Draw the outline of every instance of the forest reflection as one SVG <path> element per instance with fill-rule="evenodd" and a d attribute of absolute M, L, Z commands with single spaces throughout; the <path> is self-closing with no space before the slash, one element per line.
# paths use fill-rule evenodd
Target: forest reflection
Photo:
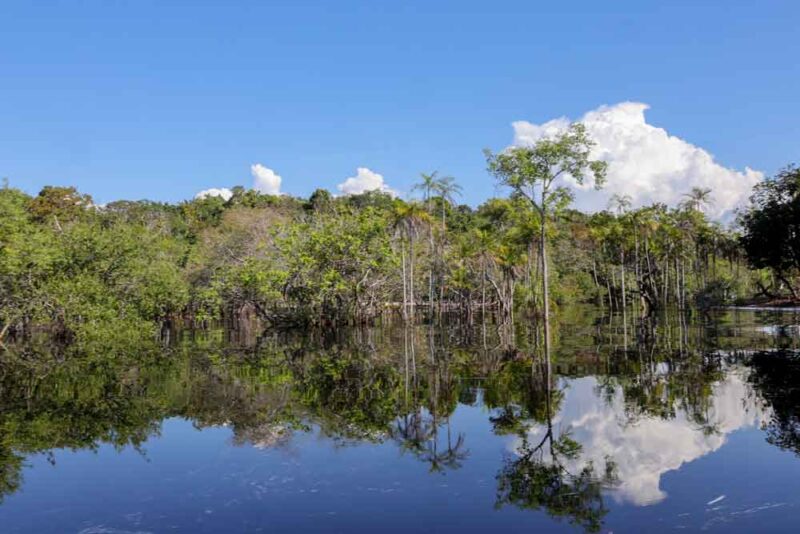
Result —
<path fill-rule="evenodd" d="M 785 335 L 796 316 L 729 312 L 703 317 L 667 316 L 643 321 L 596 315 L 592 310 L 564 314 L 554 327 L 552 355 L 545 355 L 538 330 L 519 324 L 396 325 L 326 334 L 260 334 L 247 325 L 232 325 L 211 333 L 171 332 L 167 347 L 120 351 L 120 355 L 68 354 L 53 346 L 10 347 L 0 363 L 0 500 L 22 488 L 25 457 L 57 450 L 96 449 L 104 444 L 137 448 L 160 433 L 162 421 L 175 416 L 189 420 L 199 429 L 228 426 L 234 445 L 269 449 L 288 447 L 300 433 L 316 433 L 340 446 L 364 442 L 390 444 L 424 464 L 433 475 L 459 469 L 470 460 L 470 431 L 452 426 L 452 416 L 460 406 L 481 407 L 492 433 L 507 445 L 496 474 L 496 506 L 539 510 L 592 531 L 601 529 L 610 499 L 642 506 L 666 497 L 658 485 L 662 474 L 722 447 L 729 432 L 746 427 L 764 428 L 768 443 L 800 454 L 800 359 L 796 337 Z"/>

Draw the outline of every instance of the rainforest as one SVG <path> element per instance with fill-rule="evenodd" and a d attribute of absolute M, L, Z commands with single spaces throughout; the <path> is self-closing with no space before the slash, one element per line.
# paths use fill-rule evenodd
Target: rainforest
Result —
<path fill-rule="evenodd" d="M 558 530 L 595 532 L 638 525 L 643 529 L 792 528 L 800 502 L 789 496 L 800 470 L 800 424 L 797 417 L 800 171 L 792 165 L 754 187 L 749 203 L 723 222 L 707 216 L 715 192 L 697 187 L 686 191 L 679 204 L 634 206 L 629 196 L 613 195 L 606 210 L 588 214 L 574 209 L 562 178 L 602 189 L 608 164 L 589 158 L 593 141 L 579 124 L 558 135 L 527 147 L 486 153 L 487 177 L 507 193 L 474 207 L 459 203 L 459 181 L 440 172 L 421 173 L 412 199 L 380 191 L 338 196 L 320 188 L 306 199 L 234 187 L 229 195 L 203 195 L 177 204 L 122 200 L 101 205 L 74 187 L 48 186 L 32 196 L 5 183 L 0 195 L 0 519 L 9 532 L 257 531 L 268 525 L 280 531 L 368 531 L 380 524 L 387 531 Z"/>
<path fill-rule="evenodd" d="M 69 344 L 100 347 L 138 339 L 154 339 L 168 325 L 202 328 L 216 322 L 252 318 L 273 329 L 375 324 L 385 320 L 439 320 L 457 314 L 470 322 L 490 314 L 502 322 L 517 319 L 536 322 L 573 303 L 591 303 L 607 311 L 643 317 L 666 309 L 690 310 L 751 303 L 796 304 L 800 263 L 800 170 L 791 166 L 755 187 L 750 203 L 725 225 L 704 215 L 704 208 L 714 202 L 713 191 L 694 187 L 676 207 L 656 204 L 632 208 L 630 198 L 615 194 L 607 210 L 589 214 L 570 209 L 570 191 L 554 180 L 563 172 L 594 178 L 595 186 L 602 187 L 603 162 L 588 160 L 590 141 L 582 129 L 574 128 L 556 140 L 539 143 L 539 147 L 487 154 L 488 170 L 510 194 L 473 207 L 457 203 L 461 187 L 454 178 L 436 173 L 421 174 L 415 199 L 405 200 L 380 191 L 335 197 L 320 188 L 308 198 L 266 195 L 237 186 L 230 197 L 207 196 L 176 204 L 124 200 L 96 206 L 90 195 L 70 187 L 47 186 L 33 197 L 7 185 L 0 190 L 0 342 L 7 343 L 42 333 Z"/>

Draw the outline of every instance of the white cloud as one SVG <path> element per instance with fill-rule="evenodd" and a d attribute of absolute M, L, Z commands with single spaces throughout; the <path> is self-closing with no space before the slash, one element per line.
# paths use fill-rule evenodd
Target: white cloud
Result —
<path fill-rule="evenodd" d="M 659 201 L 673 206 L 683 200 L 683 195 L 693 187 L 711 188 L 713 203 L 706 210 L 710 216 L 720 218 L 730 215 L 731 211 L 745 202 L 755 184 L 763 179 L 763 173 L 747 168 L 742 172 L 719 165 L 707 151 L 646 122 L 645 113 L 649 106 L 643 103 L 625 102 L 610 106 L 602 106 L 585 114 L 580 120 L 596 143 L 591 156 L 609 162 L 607 181 L 602 191 L 595 191 L 591 182 L 580 186 L 568 178 L 575 192 L 576 208 L 588 211 L 597 211 L 606 208 L 610 195 L 617 194 L 629 194 L 635 207 Z M 519 121 L 513 122 L 515 146 L 524 146 L 558 133 L 567 127 L 571 121 L 564 116 L 541 124 Z"/>
<path fill-rule="evenodd" d="M 365 167 L 359 167 L 355 176 L 349 177 L 343 182 L 337 185 L 338 190 L 345 195 L 353 195 L 376 190 L 384 192 L 395 196 L 397 193 L 386 184 L 382 175 L 374 172 Z"/>
<path fill-rule="evenodd" d="M 251 165 L 251 173 L 254 179 L 253 184 L 253 189 L 264 194 L 275 195 L 279 195 L 282 179 L 283 178 L 271 169 L 259 163 L 255 164 Z"/>
<path fill-rule="evenodd" d="M 227 201 L 232 197 L 233 193 L 230 189 L 226 188 L 213 188 L 204 190 L 197 193 L 194 198 L 197 199 L 201 199 L 209 197 L 220 197 L 224 200 Z"/>

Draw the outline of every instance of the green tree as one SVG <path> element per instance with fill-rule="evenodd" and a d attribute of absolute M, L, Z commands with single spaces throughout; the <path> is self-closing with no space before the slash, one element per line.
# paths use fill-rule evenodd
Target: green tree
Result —
<path fill-rule="evenodd" d="M 685 204 L 690 209 L 698 211 L 703 211 L 703 208 L 706 207 L 712 203 L 711 193 L 712 193 L 711 189 L 707 188 L 693 187 L 690 192 L 684 195 L 686 199 Z"/>
<path fill-rule="evenodd" d="M 35 198 L 30 201 L 29 210 L 34 220 L 38 222 L 45 222 L 54 224 L 56 228 L 60 229 L 62 223 L 79 219 L 86 215 L 87 211 L 93 204 L 91 196 L 79 193 L 75 187 L 67 187 L 45 186 Z"/>
<path fill-rule="evenodd" d="M 552 138 L 542 138 L 531 147 L 515 147 L 497 154 L 486 151 L 488 169 L 502 184 L 511 188 L 515 194 L 527 200 L 529 206 L 538 212 L 541 220 L 540 253 L 542 280 L 545 348 L 550 344 L 549 306 L 549 281 L 546 239 L 548 217 L 569 202 L 572 193 L 565 187 L 557 185 L 558 178 L 570 178 L 582 185 L 590 174 L 597 188 L 601 187 L 605 180 L 607 162 L 589 159 L 593 143 L 582 124 L 573 124 L 565 131 Z"/>
<path fill-rule="evenodd" d="M 750 264 L 757 269 L 767 268 L 772 270 L 777 278 L 784 284 L 794 298 L 799 298 L 794 279 L 800 274 L 800 167 L 789 166 L 774 177 L 757 184 L 751 199 L 751 207 L 743 213 L 740 220 L 743 230 L 741 242 Z"/>

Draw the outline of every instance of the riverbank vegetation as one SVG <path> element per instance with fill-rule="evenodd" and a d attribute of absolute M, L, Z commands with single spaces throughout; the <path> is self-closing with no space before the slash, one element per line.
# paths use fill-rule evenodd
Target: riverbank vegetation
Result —
<path fill-rule="evenodd" d="M 237 186 L 228 201 L 214 195 L 174 204 L 145 201 L 117 201 L 98 207 L 89 196 L 70 187 L 46 187 L 34 197 L 6 185 L 0 191 L 0 341 L 41 331 L 71 343 L 114 346 L 120 340 L 156 337 L 158 330 L 176 322 L 200 327 L 214 320 L 256 317 L 270 327 L 323 326 L 370 323 L 390 317 L 436 317 L 456 312 L 469 321 L 488 312 L 506 321 L 515 315 L 546 316 L 547 307 L 579 302 L 594 302 L 608 311 L 644 314 L 671 307 L 683 309 L 740 302 L 755 296 L 796 298 L 800 268 L 800 170 L 790 167 L 755 188 L 751 206 L 740 214 L 739 225 L 724 227 L 703 212 L 713 200 L 713 191 L 693 188 L 679 206 L 656 204 L 633 209 L 629 197 L 615 196 L 607 210 L 589 215 L 571 208 L 569 189 L 552 186 L 560 174 L 591 178 L 596 186 L 602 185 L 605 164 L 588 160 L 590 141 L 577 126 L 556 139 L 487 156 L 489 172 L 512 191 L 508 198 L 493 198 L 474 208 L 458 203 L 460 188 L 453 178 L 436 174 L 422 175 L 419 200 L 404 200 L 379 191 L 337 197 L 318 189 L 307 199 L 265 195 Z"/>

